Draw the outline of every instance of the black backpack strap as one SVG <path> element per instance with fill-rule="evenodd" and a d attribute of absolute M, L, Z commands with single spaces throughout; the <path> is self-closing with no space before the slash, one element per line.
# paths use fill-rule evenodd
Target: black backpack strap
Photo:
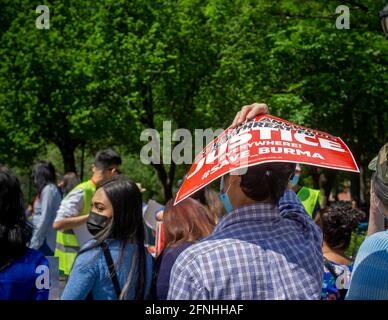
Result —
<path fill-rule="evenodd" d="M 335 271 L 331 263 L 325 258 L 324 259 L 324 265 L 329 271 L 335 279 L 336 281 L 338 277 L 338 276 Z"/>
<path fill-rule="evenodd" d="M 111 279 L 114 286 L 115 291 L 118 299 L 119 299 L 121 292 L 120 284 L 119 283 L 115 269 L 113 260 L 109 249 L 106 243 L 104 242 L 101 243 L 102 250 L 103 250 L 106 262 L 107 263 L 110 274 Z"/>

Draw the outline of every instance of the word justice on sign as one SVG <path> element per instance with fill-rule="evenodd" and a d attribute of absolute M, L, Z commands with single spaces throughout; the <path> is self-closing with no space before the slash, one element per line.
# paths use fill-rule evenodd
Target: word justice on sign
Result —
<path fill-rule="evenodd" d="M 269 115 L 262 115 L 234 129 L 227 129 L 205 148 L 196 158 L 195 162 L 189 171 L 182 186 L 177 195 L 176 203 L 189 196 L 193 193 L 224 174 L 243 168 L 262 163 L 271 162 L 292 162 L 348 171 L 359 172 L 358 168 L 350 151 L 344 142 L 339 138 L 320 131 L 306 128 Z"/>

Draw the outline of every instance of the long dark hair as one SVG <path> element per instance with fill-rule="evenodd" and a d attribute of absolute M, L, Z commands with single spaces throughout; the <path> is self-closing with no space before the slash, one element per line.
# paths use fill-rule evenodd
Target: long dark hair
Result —
<path fill-rule="evenodd" d="M 32 236 L 33 228 L 26 218 L 23 197 L 19 182 L 15 175 L 7 168 L 0 165 L 0 269 L 7 265 L 15 259 L 24 255 Z"/>
<path fill-rule="evenodd" d="M 134 254 L 133 259 L 137 258 L 138 272 L 136 291 L 136 300 L 142 300 L 144 295 L 146 272 L 145 237 L 142 216 L 142 198 L 140 190 L 134 182 L 120 175 L 117 175 L 98 184 L 96 188 L 103 188 L 113 207 L 113 215 L 107 227 L 101 232 L 96 235 L 96 241 L 93 245 L 81 250 L 79 254 L 98 246 L 107 239 L 113 239 L 121 241 L 121 251 L 120 256 L 122 255 L 126 245 L 129 243 L 136 244 L 138 249 L 136 254 Z M 135 272 L 131 268 L 125 284 L 120 295 L 120 299 L 125 299 L 128 290 L 132 282 L 132 276 Z M 131 265 L 136 267 L 135 263 Z"/>
<path fill-rule="evenodd" d="M 39 194 L 42 191 L 46 185 L 51 184 L 55 184 L 56 182 L 56 174 L 55 169 L 52 163 L 48 161 L 46 161 L 42 160 L 37 162 L 34 166 L 32 170 L 32 178 L 35 185 Z"/>

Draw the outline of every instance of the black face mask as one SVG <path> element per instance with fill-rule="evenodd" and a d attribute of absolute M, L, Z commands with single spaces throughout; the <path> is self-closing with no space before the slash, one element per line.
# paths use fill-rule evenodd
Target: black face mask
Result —
<path fill-rule="evenodd" d="M 94 236 L 104 229 L 106 227 L 106 223 L 108 219 L 107 217 L 96 213 L 92 211 L 91 211 L 89 215 L 89 217 L 87 221 L 87 228 L 90 233 Z"/>

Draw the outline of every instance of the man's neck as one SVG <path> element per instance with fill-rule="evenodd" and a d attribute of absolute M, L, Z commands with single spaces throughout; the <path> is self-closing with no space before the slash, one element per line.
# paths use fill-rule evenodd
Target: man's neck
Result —
<path fill-rule="evenodd" d="M 95 175 L 94 173 L 90 180 L 95 184 L 96 184 L 103 180 L 102 176 L 99 174 L 95 173 Z"/>
<path fill-rule="evenodd" d="M 236 208 L 240 208 L 246 206 L 258 204 L 271 204 L 271 202 L 269 200 L 259 201 L 254 200 L 247 197 L 244 199 L 236 205 Z"/>

